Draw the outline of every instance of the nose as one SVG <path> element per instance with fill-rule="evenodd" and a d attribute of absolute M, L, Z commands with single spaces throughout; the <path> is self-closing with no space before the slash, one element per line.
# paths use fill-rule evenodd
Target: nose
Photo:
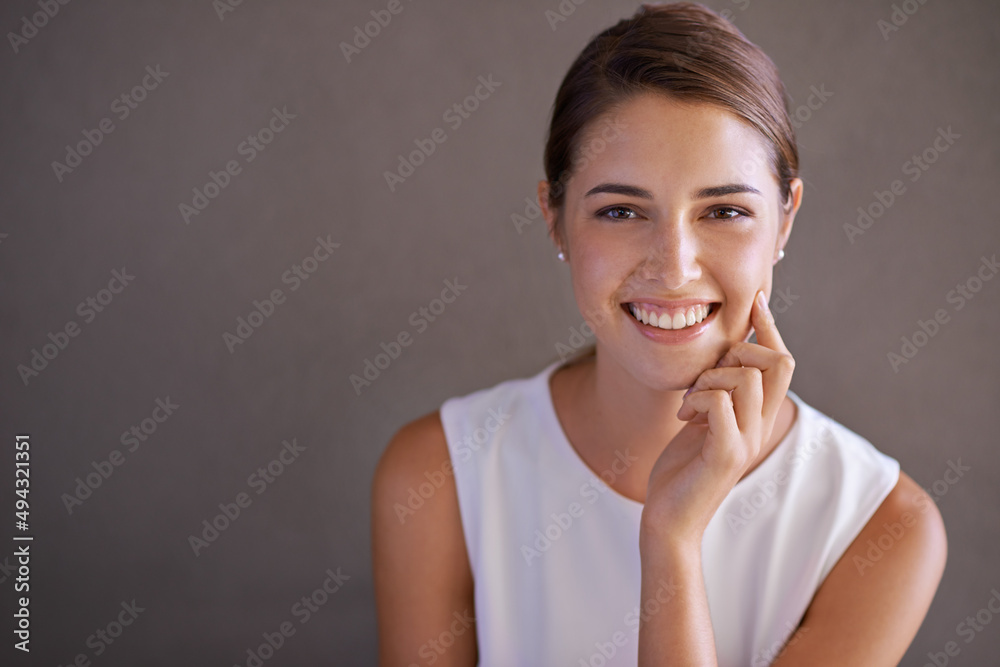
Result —
<path fill-rule="evenodd" d="M 691 227 L 682 219 L 678 217 L 664 220 L 651 227 L 651 238 L 647 239 L 646 248 L 647 256 L 643 266 L 643 277 L 647 280 L 657 283 L 667 290 L 677 290 L 700 277 L 699 244 Z"/>

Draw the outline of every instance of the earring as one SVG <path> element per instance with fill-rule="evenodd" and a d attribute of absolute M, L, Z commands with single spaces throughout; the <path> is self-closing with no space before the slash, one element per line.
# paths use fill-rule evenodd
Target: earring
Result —
<path fill-rule="evenodd" d="M 777 260 L 775 261 L 781 261 L 785 256 L 785 252 L 783 249 L 779 249 L 777 256 Z"/>
<path fill-rule="evenodd" d="M 565 262 L 566 261 L 564 253 L 561 251 L 557 254 L 557 258 L 561 261 Z"/>

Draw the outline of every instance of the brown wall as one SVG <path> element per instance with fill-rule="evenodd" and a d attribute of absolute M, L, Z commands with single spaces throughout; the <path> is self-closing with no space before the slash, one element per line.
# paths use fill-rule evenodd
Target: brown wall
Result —
<path fill-rule="evenodd" d="M 32 664 L 68 664 L 81 652 L 100 664 L 246 664 L 246 651 L 288 621 L 297 629 L 268 664 L 374 664 L 375 640 L 369 541 L 369 483 L 377 459 L 394 430 L 449 397 L 540 370 L 582 320 L 540 218 L 518 231 L 510 220 L 534 197 L 550 104 L 567 67 L 592 34 L 634 11 L 637 2 L 584 2 L 552 30 L 544 13 L 559 2 L 411 2 L 348 64 L 340 48 L 386 1 L 245 0 L 220 20 L 211 2 L 78 2 L 66 4 L 25 42 L 1 46 L 0 304 L 3 489 L 12 488 L 14 435 L 31 434 Z M 965 641 L 955 627 L 1000 589 L 998 437 L 1000 280 L 989 281 L 960 309 L 947 295 L 998 251 L 998 4 L 982 0 L 896 3 L 919 9 L 885 39 L 877 24 L 894 12 L 889 0 L 844 3 L 713 0 L 777 62 L 796 107 L 808 103 L 813 86 L 833 93 L 799 127 L 806 199 L 775 281 L 790 303 L 777 319 L 798 364 L 792 387 L 804 399 L 866 437 L 936 495 L 950 534 L 950 558 L 941 588 L 904 664 L 919 665 L 957 640 L 962 665 L 987 665 L 1000 650 L 1000 621 Z M 391 192 L 383 175 L 439 127 L 447 138 L 423 164 Z M 414 339 L 371 385 L 356 393 L 349 379 L 403 331 Z M 940 309 L 949 318 L 906 365 L 894 369 L 886 358 Z M 906 189 L 862 235 L 850 239 L 843 229 L 898 178 Z M 283 302 L 231 352 L 223 335 L 279 288 Z M 350 578 L 306 624 L 292 606 L 338 570 Z M 195 556 L 188 537 L 239 498 L 241 515 Z M 490 76 L 501 85 L 457 128 L 442 115 Z M 468 287 L 426 330 L 410 316 L 438 296 L 449 279 Z M 948 127 L 960 136 L 915 182 L 906 165 Z M 133 600 L 144 610 L 110 647 L 88 638 Z M 18 31 L 40 8 L 36 0 L 15 0 L 0 7 L 2 32 Z M 119 464 L 84 501 L 65 505 L 76 484 L 112 456 Z M 65 344 L 26 385 L 17 371 L 49 342 L 49 335 Z M 227 184 L 188 222 L 178 207 L 212 180 Z M 86 133 L 102 141 L 70 171 L 52 169 Z M 13 608 L 13 575 L 0 571 L 6 638 Z M 280 129 L 261 150 L 240 144 L 273 122 Z M 287 271 L 315 251 L 321 258 L 302 279 Z M 113 100 L 146 81 L 134 109 Z M 972 468 L 950 485 L 945 472 L 957 461 Z M 120 437 L 146 419 L 143 440 Z M 250 478 L 270 463 L 281 476 Z M 167 416 L 156 400 L 177 404 Z M 14 495 L 2 492 L 5 517 Z"/>

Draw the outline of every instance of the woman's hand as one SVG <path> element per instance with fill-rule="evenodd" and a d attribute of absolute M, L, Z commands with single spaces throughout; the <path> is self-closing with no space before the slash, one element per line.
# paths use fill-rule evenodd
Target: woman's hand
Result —
<path fill-rule="evenodd" d="M 665 540 L 675 547 L 699 549 L 705 528 L 726 496 L 759 456 L 762 447 L 770 438 L 778 411 L 787 393 L 794 367 L 794 360 L 782 341 L 766 303 L 763 291 L 759 291 L 751 311 L 751 322 L 757 334 L 757 343 L 738 342 L 721 358 L 717 367 L 703 371 L 686 396 L 677 416 L 687 423 L 663 451 L 651 470 L 642 521 L 645 534 L 657 540 Z"/>

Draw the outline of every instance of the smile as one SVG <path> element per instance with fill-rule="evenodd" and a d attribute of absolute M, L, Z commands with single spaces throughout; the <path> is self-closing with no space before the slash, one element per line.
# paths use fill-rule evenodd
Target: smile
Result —
<path fill-rule="evenodd" d="M 635 320 L 651 327 L 666 330 L 682 330 L 699 324 L 712 315 L 717 307 L 716 303 L 705 302 L 678 308 L 666 308 L 647 303 L 627 303 L 622 305 Z"/>

